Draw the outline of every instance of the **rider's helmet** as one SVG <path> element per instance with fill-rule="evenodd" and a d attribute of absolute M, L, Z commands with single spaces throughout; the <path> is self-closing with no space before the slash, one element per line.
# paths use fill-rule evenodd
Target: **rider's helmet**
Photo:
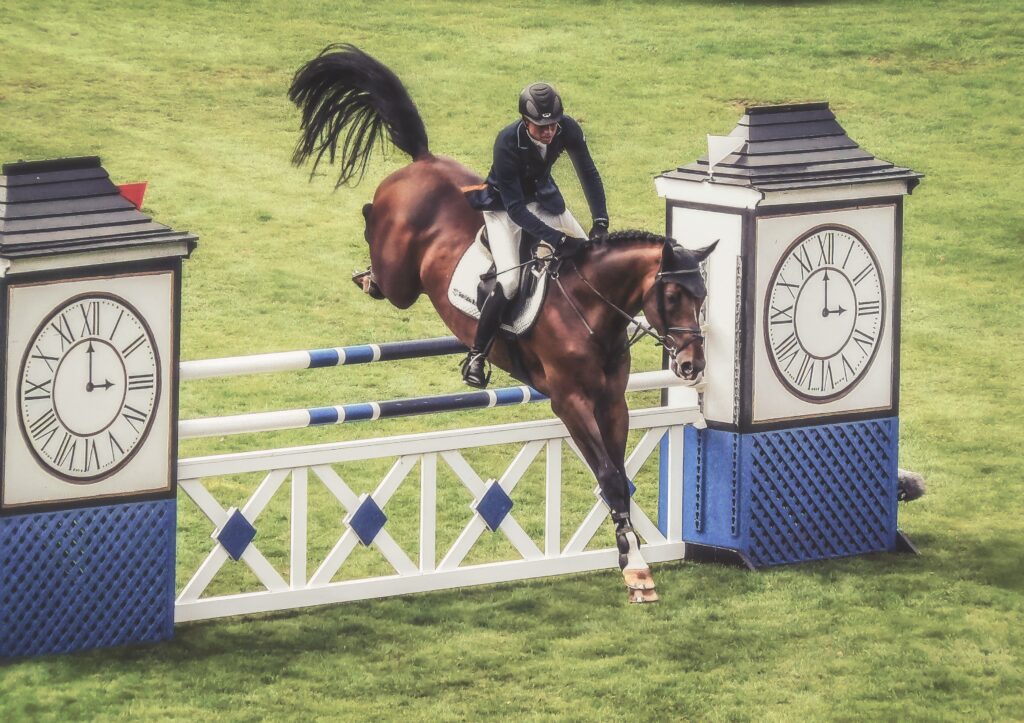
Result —
<path fill-rule="evenodd" d="M 553 86 L 543 82 L 538 82 L 529 85 L 521 92 L 519 100 L 519 112 L 526 119 L 537 125 L 548 125 L 559 122 L 563 115 L 563 107 L 561 98 Z"/>

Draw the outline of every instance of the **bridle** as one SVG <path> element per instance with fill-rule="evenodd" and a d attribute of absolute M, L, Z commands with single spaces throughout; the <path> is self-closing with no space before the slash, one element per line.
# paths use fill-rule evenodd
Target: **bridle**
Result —
<path fill-rule="evenodd" d="M 673 358 L 693 343 L 703 343 L 704 337 L 700 328 L 668 326 L 668 321 L 665 309 L 664 288 L 666 281 L 672 281 L 677 277 L 701 272 L 699 268 L 678 270 L 665 270 L 662 262 L 655 278 L 655 288 L 657 295 L 657 309 L 660 319 L 667 332 L 661 336 L 650 326 L 637 320 L 598 291 L 580 271 L 574 260 L 570 260 L 573 271 L 598 298 L 618 314 L 630 322 L 636 324 L 636 329 L 628 343 L 631 348 L 642 336 L 649 336 Z M 594 332 L 586 319 L 567 293 L 561 283 L 559 269 L 548 266 L 549 274 L 556 282 L 564 297 L 592 336 Z M 674 333 L 688 335 L 686 339 L 678 345 Z"/>
<path fill-rule="evenodd" d="M 690 269 L 667 271 L 660 269 L 656 276 L 655 285 L 657 289 L 657 310 L 663 326 L 666 330 L 665 337 L 659 338 L 659 342 L 673 358 L 693 343 L 704 343 L 704 337 L 700 328 L 686 327 L 677 327 L 669 326 L 665 309 L 664 288 L 665 280 L 680 283 L 673 278 L 701 272 L 699 268 Z M 677 347 L 674 342 L 673 332 L 688 335 L 684 341 Z"/>

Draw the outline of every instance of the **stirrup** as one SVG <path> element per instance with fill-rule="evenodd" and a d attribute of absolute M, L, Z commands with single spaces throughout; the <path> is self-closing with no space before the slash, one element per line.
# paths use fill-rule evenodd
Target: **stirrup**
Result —
<path fill-rule="evenodd" d="M 463 362 L 461 371 L 464 383 L 472 387 L 482 389 L 488 386 L 491 378 L 492 370 L 490 363 L 484 352 L 470 350 Z M 478 377 L 471 376 L 473 371 L 473 363 L 478 359 L 482 360 L 479 369 L 482 376 Z"/>

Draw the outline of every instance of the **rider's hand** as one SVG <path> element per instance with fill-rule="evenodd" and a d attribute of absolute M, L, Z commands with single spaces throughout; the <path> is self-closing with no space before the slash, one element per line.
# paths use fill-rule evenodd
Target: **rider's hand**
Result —
<path fill-rule="evenodd" d="M 555 255 L 559 258 L 571 258 L 579 253 L 589 245 L 589 239 L 567 236 L 563 236 L 559 242 L 555 250 Z"/>
<path fill-rule="evenodd" d="M 602 240 L 608 236 L 609 230 L 608 232 L 609 223 L 606 219 L 599 219 L 594 221 L 593 225 L 589 233 L 589 240 Z"/>

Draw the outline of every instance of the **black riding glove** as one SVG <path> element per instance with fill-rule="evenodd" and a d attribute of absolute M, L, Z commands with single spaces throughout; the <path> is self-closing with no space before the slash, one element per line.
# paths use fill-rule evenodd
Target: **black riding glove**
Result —
<path fill-rule="evenodd" d="M 602 240 L 608 236 L 609 221 L 605 219 L 599 219 L 594 221 L 593 225 L 589 233 L 589 240 Z"/>
<path fill-rule="evenodd" d="M 589 239 L 567 236 L 563 236 L 559 242 L 555 249 L 555 256 L 560 259 L 565 259 L 574 257 L 586 248 L 590 244 Z"/>

